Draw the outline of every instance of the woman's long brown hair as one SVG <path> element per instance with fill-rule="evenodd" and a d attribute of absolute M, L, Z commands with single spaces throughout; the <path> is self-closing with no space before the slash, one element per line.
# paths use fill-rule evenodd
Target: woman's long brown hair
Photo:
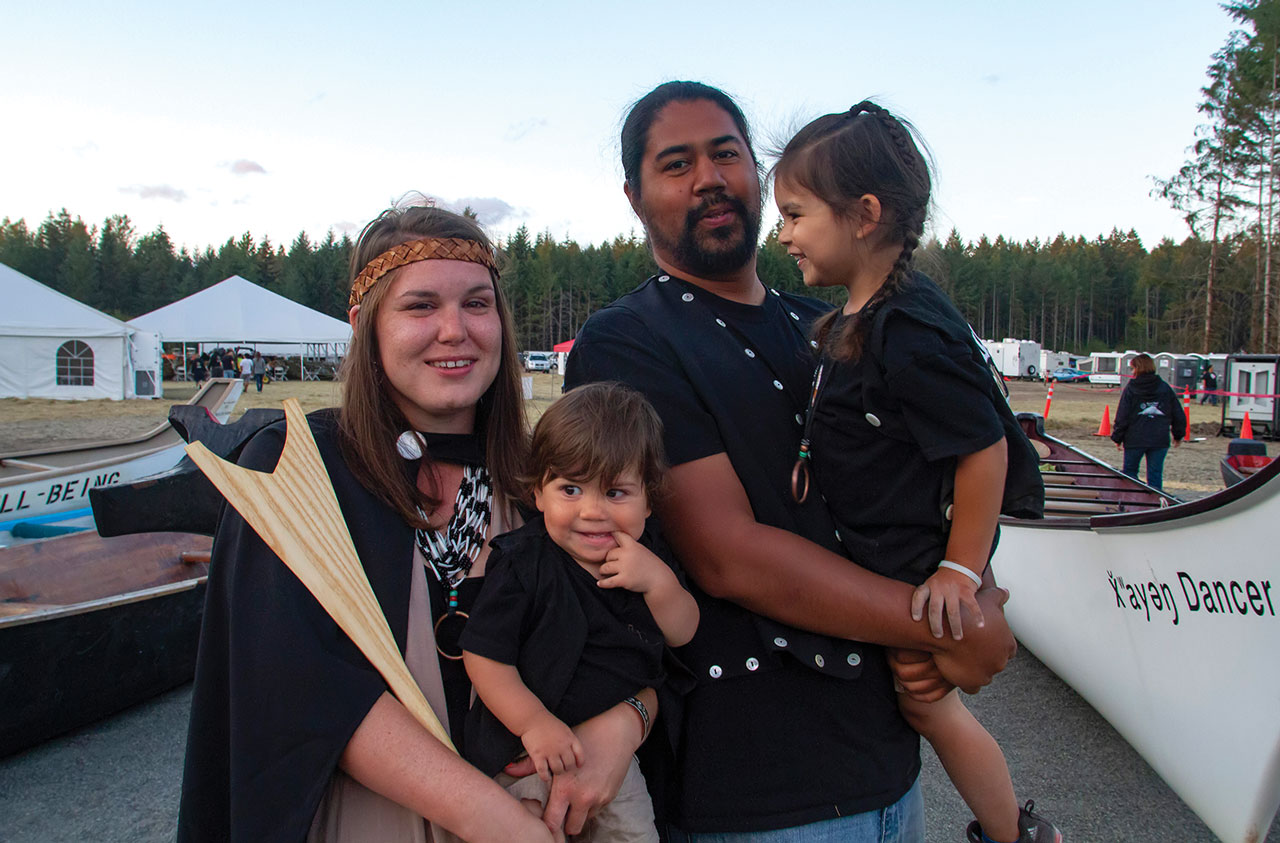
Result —
<path fill-rule="evenodd" d="M 421 513 L 433 511 L 441 503 L 439 489 L 421 490 L 396 449 L 396 439 L 411 426 L 390 397 L 376 335 L 376 317 L 399 270 L 391 271 L 364 296 L 342 370 L 343 392 L 340 414 L 341 444 L 351 470 L 363 486 L 398 512 L 405 521 L 416 528 L 428 527 Z M 519 482 L 528 454 L 528 434 L 512 319 L 497 273 L 491 272 L 501 327 L 502 345 L 498 373 L 477 404 L 476 432 L 483 436 L 487 466 L 497 492 L 504 496 L 518 495 Z M 353 280 L 370 260 L 398 244 L 425 237 L 458 238 L 479 242 L 492 252 L 492 244 L 475 220 L 428 205 L 402 205 L 386 210 L 364 228 L 353 251 L 350 276 Z"/>

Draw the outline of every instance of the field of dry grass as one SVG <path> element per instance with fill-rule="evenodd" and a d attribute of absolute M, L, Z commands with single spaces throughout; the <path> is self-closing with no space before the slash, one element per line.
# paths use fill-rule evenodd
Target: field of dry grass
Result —
<path fill-rule="evenodd" d="M 28 450 L 52 442 L 72 442 L 120 438 L 140 434 L 165 421 L 170 404 L 184 402 L 195 393 L 193 384 L 166 381 L 164 399 L 154 400 L 69 402 L 38 399 L 0 399 L 0 453 Z M 1057 384 L 1046 425 L 1047 432 L 1118 466 L 1121 454 L 1109 441 L 1092 435 L 1097 430 L 1105 407 L 1113 419 L 1120 392 L 1082 385 Z M 1222 488 L 1217 465 L 1227 443 L 1217 435 L 1219 415 L 1217 408 L 1193 404 L 1191 414 L 1193 438 L 1203 437 L 1203 442 L 1190 441 L 1168 455 L 1165 472 L 1165 489 L 1177 495 L 1196 497 Z M 260 394 L 250 385 L 237 406 L 237 414 L 253 407 L 277 407 L 285 397 L 296 397 L 307 411 L 337 404 L 340 385 L 334 382 L 286 382 L 268 384 Z M 561 377 L 547 373 L 530 374 L 533 398 L 527 403 L 531 422 L 535 421 L 560 392 Z M 1040 383 L 1015 383 L 1011 385 L 1011 404 L 1016 411 L 1044 412 L 1045 386 Z"/>

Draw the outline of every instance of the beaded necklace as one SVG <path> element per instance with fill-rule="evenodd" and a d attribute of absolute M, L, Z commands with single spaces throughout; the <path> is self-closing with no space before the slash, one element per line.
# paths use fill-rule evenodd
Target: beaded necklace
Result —
<path fill-rule="evenodd" d="M 435 626 L 438 652 L 447 659 L 456 660 L 461 658 L 461 652 L 447 651 L 440 646 L 446 632 L 451 632 L 454 625 L 459 627 L 452 640 L 456 641 L 469 614 L 458 610 L 458 587 L 467 576 L 485 543 L 491 521 L 492 484 L 487 470 L 481 465 L 463 464 L 463 475 L 456 495 L 453 515 L 444 529 L 418 528 L 415 533 L 416 543 L 429 569 L 447 590 L 445 611 L 437 620 Z M 421 460 L 423 436 L 415 432 L 406 432 L 397 441 L 397 450 L 408 460 Z M 428 515 L 419 510 L 424 522 Z"/>

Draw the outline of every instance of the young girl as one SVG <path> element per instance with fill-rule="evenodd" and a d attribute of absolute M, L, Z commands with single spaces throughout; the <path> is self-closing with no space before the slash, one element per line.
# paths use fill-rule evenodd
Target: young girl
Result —
<path fill-rule="evenodd" d="M 647 737 L 651 715 L 636 694 L 664 683 L 664 646 L 678 647 L 691 640 L 699 619 L 698 605 L 680 583 L 671 560 L 645 529 L 652 497 L 659 491 L 665 466 L 660 419 L 642 395 L 620 384 L 597 383 L 574 388 L 548 408 L 535 427 L 527 488 L 541 516 L 494 541 L 483 586 L 461 639 L 465 665 L 478 697 L 467 722 L 465 755 L 492 776 L 517 757 L 522 745 L 538 773 L 517 780 L 503 774 L 498 779 L 515 796 L 545 802 L 549 779 L 582 763 L 582 748 L 570 728 L 624 701 L 635 708 Z M 653 810 L 635 759 L 618 795 L 575 840 L 657 842 Z"/>
<path fill-rule="evenodd" d="M 1011 447 L 1030 447 L 1019 432 L 1011 440 L 995 398 L 992 375 L 984 366 L 967 323 L 933 282 L 908 268 L 923 231 L 930 191 L 930 171 L 906 126 L 879 106 L 866 100 L 843 114 L 826 115 L 805 126 L 787 145 L 775 168 L 775 197 L 784 222 L 779 239 L 797 261 L 806 286 L 844 286 L 849 291 L 846 305 L 817 322 L 816 338 L 822 351 L 795 488 L 798 497 L 807 494 L 807 459 L 811 445 L 815 487 L 826 498 L 851 557 L 868 569 L 918 585 L 910 609 L 918 621 L 926 608 L 934 636 L 944 635 L 943 615 L 956 639 L 962 638 L 963 623 L 983 625 L 975 595 L 993 549 Z M 966 830 L 969 841 L 1058 843 L 1062 836 L 1050 823 L 1032 813 L 1032 803 L 1019 810 L 1001 749 L 952 692 L 936 703 L 920 703 L 902 693 L 899 706 L 909 723 L 932 744 L 949 775 L 978 819 Z"/>

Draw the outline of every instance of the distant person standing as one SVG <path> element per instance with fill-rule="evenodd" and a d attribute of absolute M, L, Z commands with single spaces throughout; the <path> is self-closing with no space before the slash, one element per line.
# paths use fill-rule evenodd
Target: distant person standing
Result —
<path fill-rule="evenodd" d="M 1154 361 L 1148 354 L 1139 354 L 1130 363 L 1133 376 L 1120 398 L 1111 438 L 1124 453 L 1123 472 L 1137 480 L 1140 461 L 1146 456 L 1147 485 L 1162 491 L 1163 465 L 1169 448 L 1171 433 L 1174 447 L 1179 446 L 1187 431 L 1187 420 L 1183 409 L 1171 387 L 1156 374 Z"/>
<path fill-rule="evenodd" d="M 186 362 L 186 367 L 189 380 L 195 382 L 198 387 L 204 378 L 202 375 L 202 365 L 200 359 L 195 352 L 189 352 Z"/>
<path fill-rule="evenodd" d="M 251 362 L 252 372 L 258 393 L 262 391 L 266 369 L 266 363 L 260 352 L 255 351 Z"/>
<path fill-rule="evenodd" d="M 1218 388 L 1218 383 L 1216 374 L 1213 368 L 1212 364 L 1207 364 L 1205 371 L 1202 376 L 1204 390 L 1200 396 L 1199 403 L 1203 405 L 1207 402 L 1213 406 L 1217 406 L 1218 402 L 1218 397 L 1215 393 Z"/>
<path fill-rule="evenodd" d="M 239 357 L 238 367 L 240 375 L 247 386 L 254 373 L 254 364 L 253 359 L 247 356 Z"/>

